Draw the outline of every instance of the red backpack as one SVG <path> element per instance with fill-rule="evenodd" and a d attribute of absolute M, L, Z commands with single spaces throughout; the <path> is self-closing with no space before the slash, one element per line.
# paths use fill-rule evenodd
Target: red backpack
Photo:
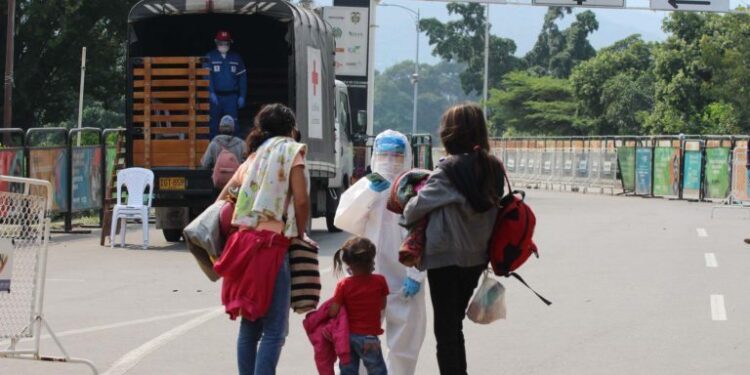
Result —
<path fill-rule="evenodd" d="M 213 170 L 212 179 L 215 188 L 221 190 L 230 180 L 240 165 L 237 156 L 227 149 L 223 147 L 218 156 Z"/>
<path fill-rule="evenodd" d="M 552 303 L 540 295 L 529 286 L 515 271 L 525 263 L 532 255 L 539 256 L 537 247 L 532 239 L 536 223 L 536 219 L 532 210 L 525 202 L 525 192 L 512 190 L 504 165 L 502 168 L 510 193 L 501 200 L 501 207 L 498 212 L 490 243 L 490 260 L 494 273 L 498 276 L 508 277 L 513 276 L 538 296 L 547 306 Z"/>

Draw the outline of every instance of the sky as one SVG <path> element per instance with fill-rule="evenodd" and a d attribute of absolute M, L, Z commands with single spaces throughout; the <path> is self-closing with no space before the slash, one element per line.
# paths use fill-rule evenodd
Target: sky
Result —
<path fill-rule="evenodd" d="M 394 7 L 380 6 L 377 12 L 377 28 L 375 44 L 375 69 L 382 70 L 404 60 L 414 60 L 416 47 L 414 19 L 406 10 Z M 650 41 L 661 41 L 667 37 L 661 30 L 661 22 L 668 13 L 643 10 L 593 9 L 600 24 L 599 30 L 588 38 L 596 49 L 607 46 L 632 34 L 641 34 L 644 39 Z M 541 29 L 547 8 L 528 6 L 494 4 L 490 8 L 491 33 L 515 40 L 517 47 L 517 55 L 522 56 L 532 48 Z M 401 5 L 415 10 L 419 9 L 423 18 L 436 18 L 442 21 L 450 20 L 445 2 L 402 0 L 384 0 L 383 3 L 391 3 Z M 420 63 L 436 63 L 440 59 L 432 55 L 432 50 L 428 43 L 427 37 L 422 33 L 420 41 Z M 564 29 L 575 17 L 571 15 L 567 15 L 560 25 Z M 317 5 L 329 5 L 332 1 L 319 1 Z"/>

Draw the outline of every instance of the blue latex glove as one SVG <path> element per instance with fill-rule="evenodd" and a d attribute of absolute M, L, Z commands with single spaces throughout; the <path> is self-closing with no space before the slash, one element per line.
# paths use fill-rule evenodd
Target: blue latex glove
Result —
<path fill-rule="evenodd" d="M 420 283 L 415 280 L 411 278 L 406 278 L 403 285 L 403 289 L 404 297 L 409 298 L 411 298 L 415 296 L 421 289 L 421 283 Z"/>
<path fill-rule="evenodd" d="M 376 173 L 366 176 L 370 181 L 369 188 L 373 191 L 379 193 L 384 191 L 390 188 L 390 182 L 380 175 Z"/>
<path fill-rule="evenodd" d="M 238 100 L 238 107 L 240 108 L 244 108 L 246 103 L 246 101 L 244 97 L 239 97 Z"/>
<path fill-rule="evenodd" d="M 215 105 L 218 105 L 219 103 L 219 99 L 217 95 L 215 93 L 211 92 L 210 95 L 210 102 Z"/>

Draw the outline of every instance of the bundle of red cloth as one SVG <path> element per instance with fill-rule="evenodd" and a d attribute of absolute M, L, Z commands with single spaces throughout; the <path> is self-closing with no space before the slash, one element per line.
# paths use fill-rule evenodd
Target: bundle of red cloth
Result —
<path fill-rule="evenodd" d="M 391 186 L 389 198 L 387 204 L 387 209 L 392 212 L 398 214 L 403 214 L 406 205 L 410 199 L 414 198 L 426 183 L 431 173 L 429 170 L 419 169 L 415 169 L 402 173 Z M 399 250 L 399 260 L 405 267 L 414 267 L 421 263 L 422 256 L 425 249 L 426 239 L 425 234 L 428 222 L 428 218 L 424 218 L 411 227 L 407 236 L 403 242 Z"/>

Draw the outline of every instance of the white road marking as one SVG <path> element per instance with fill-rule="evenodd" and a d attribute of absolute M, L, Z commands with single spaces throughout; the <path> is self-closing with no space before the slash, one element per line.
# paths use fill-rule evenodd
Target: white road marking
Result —
<path fill-rule="evenodd" d="M 146 318 L 122 322 L 79 329 L 64 331 L 57 333 L 58 338 L 96 332 L 101 331 L 149 323 L 173 319 L 186 316 L 195 315 L 216 309 L 213 307 L 211 308 L 191 310 L 177 313 Z M 41 339 L 50 339 L 51 335 L 42 335 Z M 24 339 L 20 341 L 25 342 L 32 341 L 32 339 Z M 7 340 L 0 340 L 0 343 L 4 343 Z"/>
<path fill-rule="evenodd" d="M 717 268 L 718 266 L 717 260 L 716 257 L 714 253 L 706 253 L 705 256 L 706 267 L 711 268 Z"/>
<path fill-rule="evenodd" d="M 214 309 L 166 332 L 149 341 L 126 354 L 118 360 L 102 375 L 121 375 L 125 374 L 131 370 L 144 358 L 161 347 L 180 336 L 201 325 L 215 318 L 224 314 L 224 307 Z"/>
<path fill-rule="evenodd" d="M 711 295 L 710 299 L 711 301 L 711 307 L 712 319 L 715 321 L 726 321 L 727 317 L 724 299 L 724 295 Z"/>
<path fill-rule="evenodd" d="M 697 233 L 699 237 L 708 237 L 708 234 L 705 228 L 697 228 Z"/>

